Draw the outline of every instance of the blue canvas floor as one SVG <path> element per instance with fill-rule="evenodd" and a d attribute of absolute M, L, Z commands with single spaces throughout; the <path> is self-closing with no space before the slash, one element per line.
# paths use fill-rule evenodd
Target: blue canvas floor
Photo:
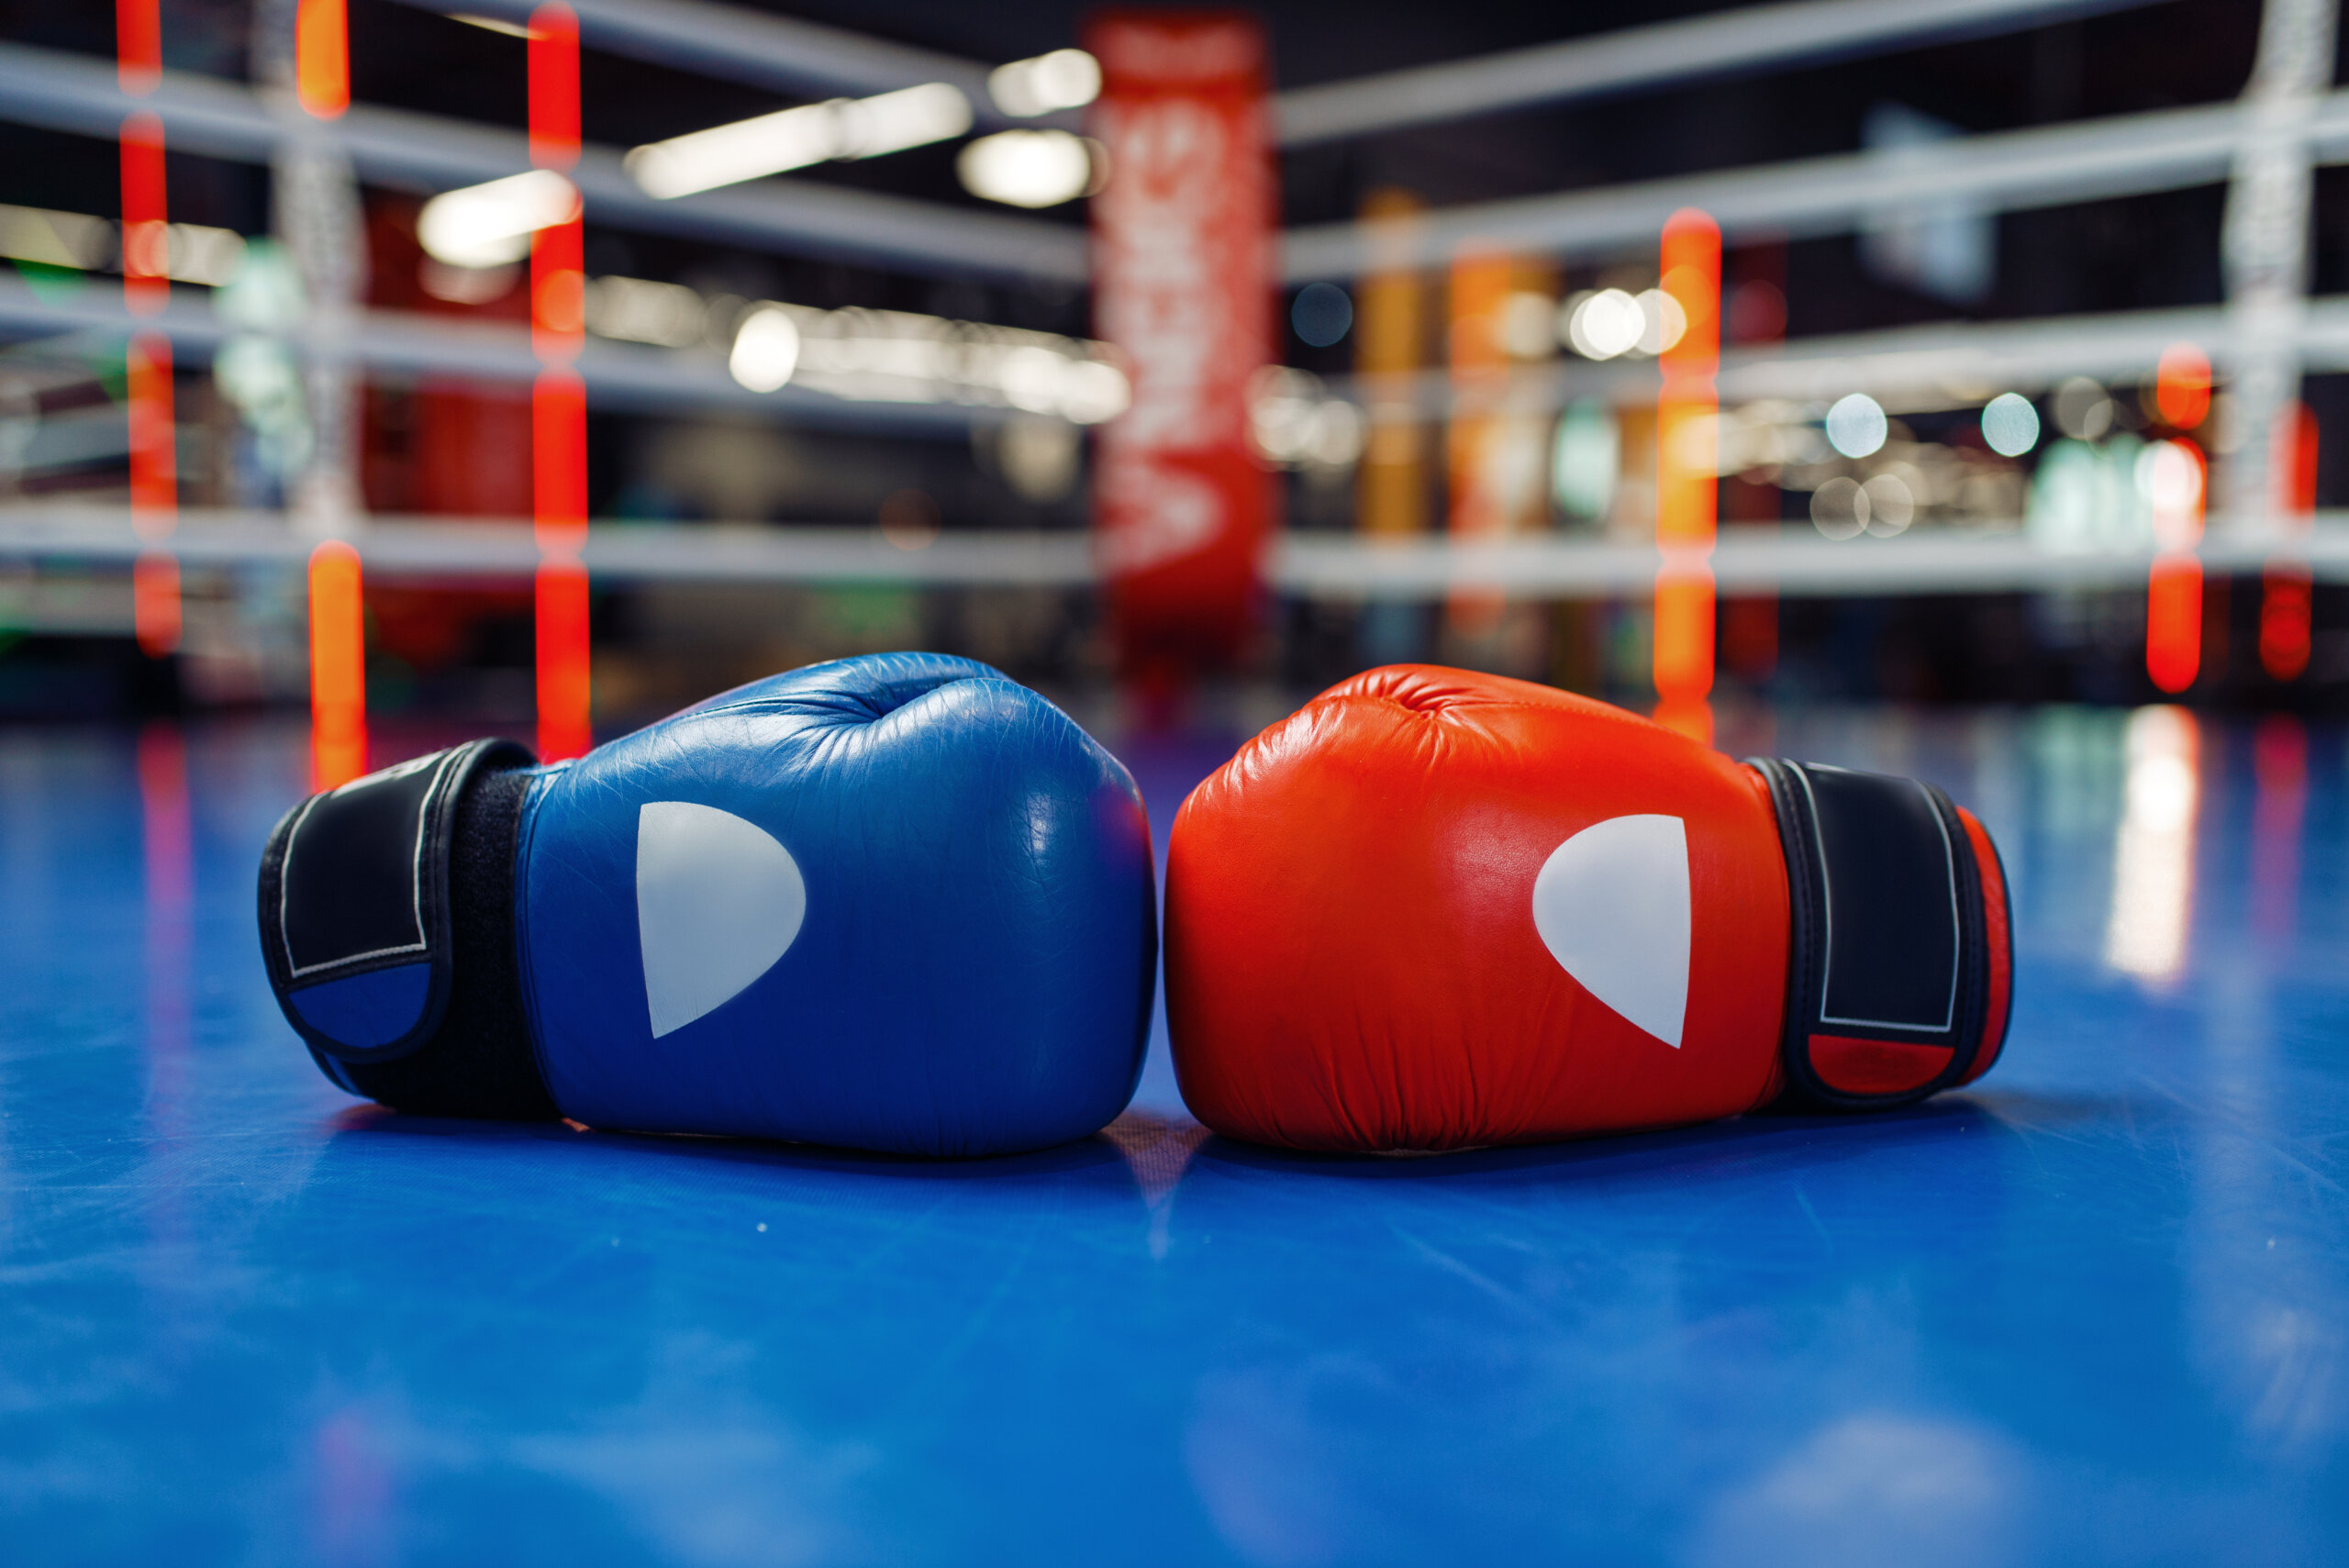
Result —
<path fill-rule="evenodd" d="M 311 1069 L 266 993 L 250 914 L 257 849 L 304 779 L 301 732 L 266 725 L 0 735 L 0 1560 L 30 1563 L 840 1562 L 1679 1563 L 2332 1562 L 2349 1556 L 2349 762 L 2339 728 L 2057 710 L 1925 717 L 1889 712 L 1748 716 L 1725 744 L 1932 776 L 1998 835 L 2018 895 L 2019 990 L 2008 1057 L 1976 1090 L 1873 1120 L 1768 1118 L 1566 1146 L 1399 1161 L 1301 1158 L 1208 1139 L 1185 1117 L 1159 1040 L 1135 1108 L 1100 1139 L 1016 1160 L 936 1165 L 785 1147 L 404 1118 L 357 1106 Z M 1240 738 L 1210 728 L 1123 741 L 1162 836 L 1180 795 Z"/>

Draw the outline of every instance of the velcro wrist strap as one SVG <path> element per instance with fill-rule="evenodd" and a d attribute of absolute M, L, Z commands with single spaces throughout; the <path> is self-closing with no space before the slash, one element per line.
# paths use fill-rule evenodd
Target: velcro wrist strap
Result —
<path fill-rule="evenodd" d="M 259 891 L 262 943 L 273 991 L 289 1022 L 315 1050 L 346 1063 L 383 1062 L 408 1055 L 431 1039 L 448 1009 L 456 957 L 451 910 L 451 865 L 458 804 L 476 779 L 484 773 L 532 764 L 530 752 L 511 740 L 485 740 L 419 758 L 310 797 L 278 823 L 263 856 Z"/>
<path fill-rule="evenodd" d="M 1914 1102 L 1964 1078 L 1981 1045 L 1988 990 L 1987 940 L 1978 865 L 1958 812 L 1941 791 L 1922 782 L 1774 759 L 1749 760 L 1769 785 L 1786 856 L 1792 921 L 1782 1060 L 1789 1101 L 1836 1108 L 1875 1108 Z"/>

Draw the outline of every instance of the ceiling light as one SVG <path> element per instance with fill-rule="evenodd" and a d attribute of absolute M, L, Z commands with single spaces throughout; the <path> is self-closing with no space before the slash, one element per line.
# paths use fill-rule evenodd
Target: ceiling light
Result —
<path fill-rule="evenodd" d="M 753 392 L 771 393 L 786 384 L 797 366 L 802 339 L 796 325 L 787 312 L 769 306 L 754 310 L 738 329 L 729 361 L 729 370 L 738 383 Z"/>
<path fill-rule="evenodd" d="M 1627 352 L 1638 345 L 1643 327 L 1644 314 L 1632 295 L 1620 289 L 1609 289 L 1583 295 L 1570 303 L 1566 334 L 1570 346 L 1586 358 L 1603 361 Z"/>
<path fill-rule="evenodd" d="M 1069 360 L 1062 372 L 1059 411 L 1068 419 L 1079 425 L 1099 424 L 1126 411 L 1132 398 L 1128 377 L 1116 366 L 1095 359 Z"/>
<path fill-rule="evenodd" d="M 1827 480 L 1812 494 L 1809 509 L 1815 526 L 1820 533 L 1831 539 L 1842 540 L 1859 536 L 1872 517 L 1872 502 L 1867 491 L 1849 477 L 1838 476 Z"/>
<path fill-rule="evenodd" d="M 2088 377 L 2072 377 L 2058 386 L 2053 399 L 2051 411 L 2057 428 L 2067 437 L 2094 442 L 2108 433 L 2114 423 L 2115 408 L 2103 385 Z"/>
<path fill-rule="evenodd" d="M 957 168 L 965 189 L 981 198 L 1030 209 L 1056 206 L 1085 194 L 1093 183 L 1094 158 L 1086 139 L 1061 130 L 1017 130 L 1001 132 L 970 142 L 958 156 Z"/>
<path fill-rule="evenodd" d="M 623 160 L 627 170 L 646 193 L 663 200 L 813 164 L 831 159 L 839 147 L 832 106 L 827 102 L 785 110 L 635 148 Z"/>
<path fill-rule="evenodd" d="M 1865 526 L 1867 533 L 1879 538 L 1894 537 L 1906 529 L 1914 519 L 1916 507 L 1913 493 L 1902 478 L 1893 473 L 1883 473 L 1871 477 L 1860 487 L 1867 504 Z"/>
<path fill-rule="evenodd" d="M 1667 291 L 1659 288 L 1645 291 L 1637 296 L 1641 323 L 1636 346 L 1642 354 L 1659 356 L 1677 344 L 1687 330 L 1687 315 L 1678 299 Z"/>
<path fill-rule="evenodd" d="M 122 261 L 117 223 L 94 216 L 0 204 L 0 258 L 79 271 L 98 271 Z M 174 281 L 222 286 L 234 278 L 244 265 L 247 241 L 234 230 L 206 226 L 173 223 L 156 225 L 130 237 L 131 245 L 143 245 L 148 272 L 162 273 Z"/>
<path fill-rule="evenodd" d="M 696 291 L 685 285 L 608 274 L 588 281 L 584 295 L 587 329 L 603 337 L 669 347 L 688 347 L 704 341 L 709 328 L 710 308 Z"/>
<path fill-rule="evenodd" d="M 952 85 L 936 82 L 859 100 L 840 99 L 796 107 L 635 148 L 623 160 L 629 172 L 648 194 L 664 200 L 833 160 L 869 158 L 959 136 L 971 127 L 969 101 Z"/>
<path fill-rule="evenodd" d="M 2199 507 L 2203 499 L 2204 474 L 2202 462 L 2187 442 L 2171 440 L 2151 443 L 2140 450 L 2133 465 L 2136 490 L 2158 514 L 2190 514 Z"/>
<path fill-rule="evenodd" d="M 581 204 L 577 189 L 562 175 L 549 170 L 537 170 L 481 184 L 444 193 L 427 202 L 418 217 L 417 238 L 428 254 L 445 264 L 466 267 L 495 267 L 517 262 L 529 254 L 530 236 L 538 229 L 567 222 L 580 215 Z"/>
<path fill-rule="evenodd" d="M 1000 111 L 1014 117 L 1032 117 L 1062 109 L 1082 107 L 1097 98 L 1101 85 L 1100 67 L 1093 56 L 1080 49 L 1064 49 L 1006 64 L 990 73 L 987 88 Z"/>
<path fill-rule="evenodd" d="M 1867 457 L 1881 449 L 1888 436 L 1888 424 L 1882 407 L 1867 395 L 1855 393 L 1842 398 L 1831 408 L 1825 419 L 1825 431 L 1829 443 L 1844 457 L 1856 459 Z"/>
<path fill-rule="evenodd" d="M 1996 397 L 1985 407 L 1979 424 L 1986 442 L 1995 453 L 2008 457 L 2018 457 L 2029 451 L 2037 442 L 2041 429 L 2039 416 L 2031 401 L 2012 392 Z"/>
<path fill-rule="evenodd" d="M 957 88 L 944 83 L 932 83 L 859 100 L 838 100 L 832 106 L 839 128 L 840 158 L 860 159 L 885 154 L 960 136 L 970 128 L 974 119 L 968 101 Z"/>

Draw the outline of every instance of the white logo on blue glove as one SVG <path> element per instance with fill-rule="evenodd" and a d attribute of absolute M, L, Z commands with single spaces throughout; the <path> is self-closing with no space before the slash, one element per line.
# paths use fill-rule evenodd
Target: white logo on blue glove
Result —
<path fill-rule="evenodd" d="M 661 1038 L 699 1018 L 743 991 L 773 967 L 795 940 L 806 915 L 806 885 L 799 867 L 784 845 L 758 826 L 721 809 L 684 801 L 644 803 L 639 816 L 635 889 L 643 973 L 651 1034 Z"/>

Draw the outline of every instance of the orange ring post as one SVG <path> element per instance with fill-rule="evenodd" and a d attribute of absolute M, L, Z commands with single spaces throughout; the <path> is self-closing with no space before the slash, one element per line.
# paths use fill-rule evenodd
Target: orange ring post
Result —
<path fill-rule="evenodd" d="M 1508 527 L 1504 497 L 1492 481 L 1496 445 L 1506 438 L 1499 412 L 1509 384 L 1509 361 L 1501 334 L 1501 322 L 1514 280 L 1514 262 L 1508 253 L 1482 241 L 1470 241 L 1454 255 L 1448 276 L 1448 371 L 1453 408 L 1447 430 L 1448 491 L 1447 528 L 1453 540 L 1488 543 L 1502 538 Z M 1488 635 L 1497 628 L 1507 606 L 1506 593 L 1497 583 L 1456 586 L 1447 598 L 1446 619 L 1453 631 L 1473 638 Z"/>
<path fill-rule="evenodd" d="M 339 118 L 349 107 L 348 32 L 345 0 L 298 0 L 295 19 L 295 95 L 302 108 L 316 118 Z"/>
<path fill-rule="evenodd" d="M 1709 562 L 1717 528 L 1718 477 L 1715 459 L 1721 256 L 1720 229 L 1709 214 L 1684 207 L 1664 225 L 1661 247 L 1661 289 L 1679 306 L 1685 324 L 1681 335 L 1660 354 L 1664 384 L 1658 401 L 1656 536 L 1661 557 L 1653 602 L 1653 669 L 1658 721 L 1710 744 L 1712 717 L 1708 699 L 1714 677 L 1715 584 Z"/>
<path fill-rule="evenodd" d="M 308 588 L 313 736 L 313 789 L 330 789 L 365 773 L 367 747 L 364 665 L 364 614 L 360 556 L 349 542 L 330 539 L 317 545 L 309 558 Z"/>
<path fill-rule="evenodd" d="M 336 787 L 367 772 L 364 599 L 362 563 L 357 550 L 347 541 L 333 539 L 317 545 L 308 561 L 308 593 L 314 790 Z M 348 106 L 348 39 L 344 0 L 297 0 L 295 19 L 295 95 L 304 112 L 322 120 L 339 117 Z"/>

